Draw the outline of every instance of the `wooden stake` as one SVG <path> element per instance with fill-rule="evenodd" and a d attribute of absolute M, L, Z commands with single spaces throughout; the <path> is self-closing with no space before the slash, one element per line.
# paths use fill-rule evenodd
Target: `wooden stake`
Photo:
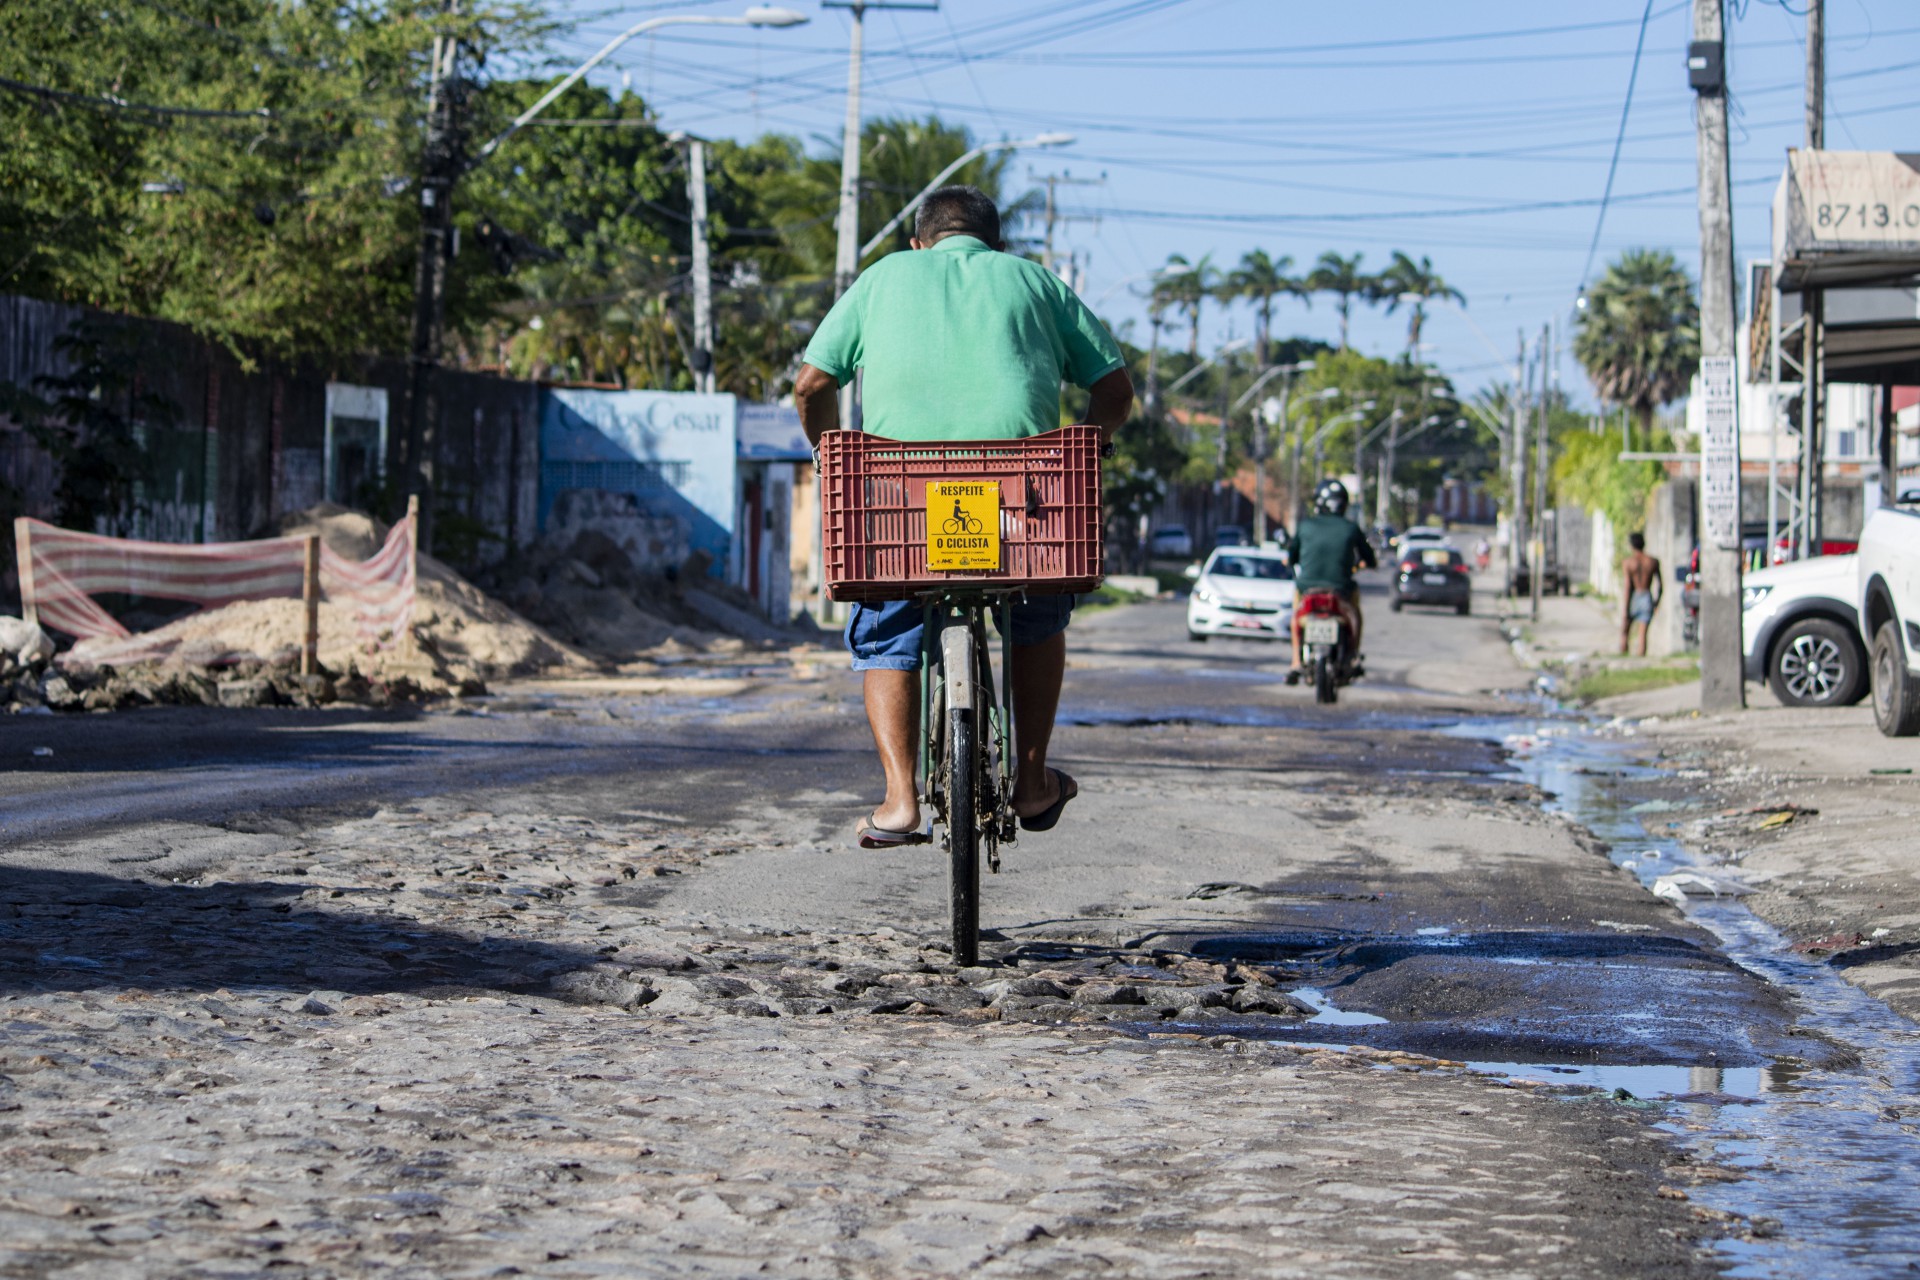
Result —
<path fill-rule="evenodd" d="M 316 534 L 307 536 L 304 549 L 303 598 L 305 609 L 305 631 L 301 662 L 301 675 L 314 675 L 318 668 L 319 625 L 321 538 Z"/>
<path fill-rule="evenodd" d="M 411 585 L 417 600 L 418 580 L 419 517 L 420 505 L 419 495 L 409 495 L 407 516 L 409 527 L 409 561 Z M 409 658 L 417 656 L 410 610 L 408 623 L 404 629 L 403 652 Z"/>
<path fill-rule="evenodd" d="M 15 519 L 17 568 L 23 620 L 37 626 L 37 608 L 31 550 L 31 528 L 29 518 L 22 516 Z"/>

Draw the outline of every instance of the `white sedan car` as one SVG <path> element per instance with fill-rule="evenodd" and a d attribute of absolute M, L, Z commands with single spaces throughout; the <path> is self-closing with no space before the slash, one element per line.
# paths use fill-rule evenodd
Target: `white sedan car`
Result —
<path fill-rule="evenodd" d="M 1188 604 L 1187 627 L 1190 640 L 1203 641 L 1214 634 L 1290 642 L 1294 594 L 1292 569 L 1278 549 L 1235 546 L 1213 550 L 1195 580 Z"/>

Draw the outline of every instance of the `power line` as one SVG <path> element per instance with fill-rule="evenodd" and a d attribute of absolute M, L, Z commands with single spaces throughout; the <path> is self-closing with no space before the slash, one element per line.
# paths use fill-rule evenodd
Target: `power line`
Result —
<path fill-rule="evenodd" d="M 1561 200 L 1529 201 L 1473 208 L 1427 209 L 1390 212 L 1376 211 L 1351 211 L 1308 214 L 1194 211 L 1110 208 L 1084 211 L 1075 216 L 1099 215 L 1150 220 L 1173 220 L 1202 223 L 1247 225 L 1366 222 L 1474 217 L 1595 206 L 1600 202 L 1594 198 L 1573 198 Z M 1640 192 L 1614 198 L 1619 202 L 1636 202 L 1690 195 L 1696 188 L 1690 186 Z M 1735 185 L 1751 186 L 1777 182 L 1777 177 L 1765 176 L 1746 180 Z"/>
<path fill-rule="evenodd" d="M 1642 16 L 1626 91 L 1592 238 L 1580 278 L 1580 286 L 1583 290 L 1592 269 L 1614 184 L 1631 108 L 1648 25 L 1653 13 L 1654 0 L 1648 0 Z"/>
<path fill-rule="evenodd" d="M 110 95 L 96 95 L 65 91 L 0 77 L 0 89 L 45 99 L 81 103 L 121 112 L 167 117 L 223 119 L 274 119 L 276 114 L 265 108 L 242 110 L 219 110 L 136 103 Z"/>

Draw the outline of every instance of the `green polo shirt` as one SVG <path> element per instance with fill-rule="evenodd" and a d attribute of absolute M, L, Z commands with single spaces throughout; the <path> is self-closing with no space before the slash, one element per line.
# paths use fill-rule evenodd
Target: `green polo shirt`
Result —
<path fill-rule="evenodd" d="M 906 440 L 1020 438 L 1058 427 L 1060 383 L 1065 379 L 1084 389 L 1124 363 L 1117 345 L 1102 323 L 1062 280 L 1035 262 L 992 249 L 979 238 L 953 234 L 928 249 L 892 253 L 861 274 L 825 317 L 806 349 L 804 361 L 846 385 L 862 369 L 862 429 L 881 436 Z"/>

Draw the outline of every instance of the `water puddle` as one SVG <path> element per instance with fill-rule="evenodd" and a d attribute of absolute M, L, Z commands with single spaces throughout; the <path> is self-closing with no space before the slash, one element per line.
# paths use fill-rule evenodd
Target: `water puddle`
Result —
<path fill-rule="evenodd" d="M 1318 988 L 1302 987 L 1293 990 L 1288 994 L 1315 1009 L 1314 1015 L 1306 1020 L 1308 1025 L 1330 1025 L 1357 1026 L 1386 1024 L 1388 1019 L 1373 1014 L 1338 1009 Z"/>
<path fill-rule="evenodd" d="M 1733 896 L 1689 896 L 1682 907 L 1690 920 L 1714 933 L 1728 958 L 1789 994 L 1799 1005 L 1801 1025 L 1857 1052 L 1857 1068 L 1796 1070 L 1789 1066 L 1725 1069 L 1676 1066 L 1563 1068 L 1521 1064 L 1474 1064 L 1481 1069 L 1673 1099 L 1671 1118 L 1661 1125 L 1703 1157 L 1750 1173 L 1744 1181 L 1693 1188 L 1691 1198 L 1706 1206 L 1780 1224 L 1776 1235 L 1720 1241 L 1730 1276 L 1865 1278 L 1920 1270 L 1920 1199 L 1909 1172 L 1920 1162 L 1920 1138 L 1905 1117 L 1920 1112 L 1920 1029 L 1844 979 L 1828 965 L 1792 953 L 1783 937 Z M 1709 877 L 1714 870 L 1663 831 L 1668 805 L 1637 803 L 1626 793 L 1634 780 L 1667 776 L 1633 760 L 1631 743 L 1593 734 L 1566 720 L 1539 719 L 1465 723 L 1452 732 L 1503 742 L 1522 776 L 1554 796 L 1548 806 L 1580 822 L 1609 844 L 1611 858 L 1653 892 L 1657 881 L 1690 870 Z M 1729 1099 L 1753 1099 L 1758 1105 L 1724 1107 Z"/>
<path fill-rule="evenodd" d="M 1310 728 L 1316 731 L 1365 734 L 1393 731 L 1430 731 L 1443 729 L 1451 722 L 1435 717 L 1420 717 L 1381 712 L 1354 711 L 1344 707 L 1322 708 L 1313 705 L 1261 707 L 1244 705 L 1224 706 L 1172 706 L 1143 711 L 1138 705 L 1111 707 L 1069 704 L 1060 709 L 1055 722 L 1060 725 L 1106 727 L 1206 726 L 1230 728 Z"/>

